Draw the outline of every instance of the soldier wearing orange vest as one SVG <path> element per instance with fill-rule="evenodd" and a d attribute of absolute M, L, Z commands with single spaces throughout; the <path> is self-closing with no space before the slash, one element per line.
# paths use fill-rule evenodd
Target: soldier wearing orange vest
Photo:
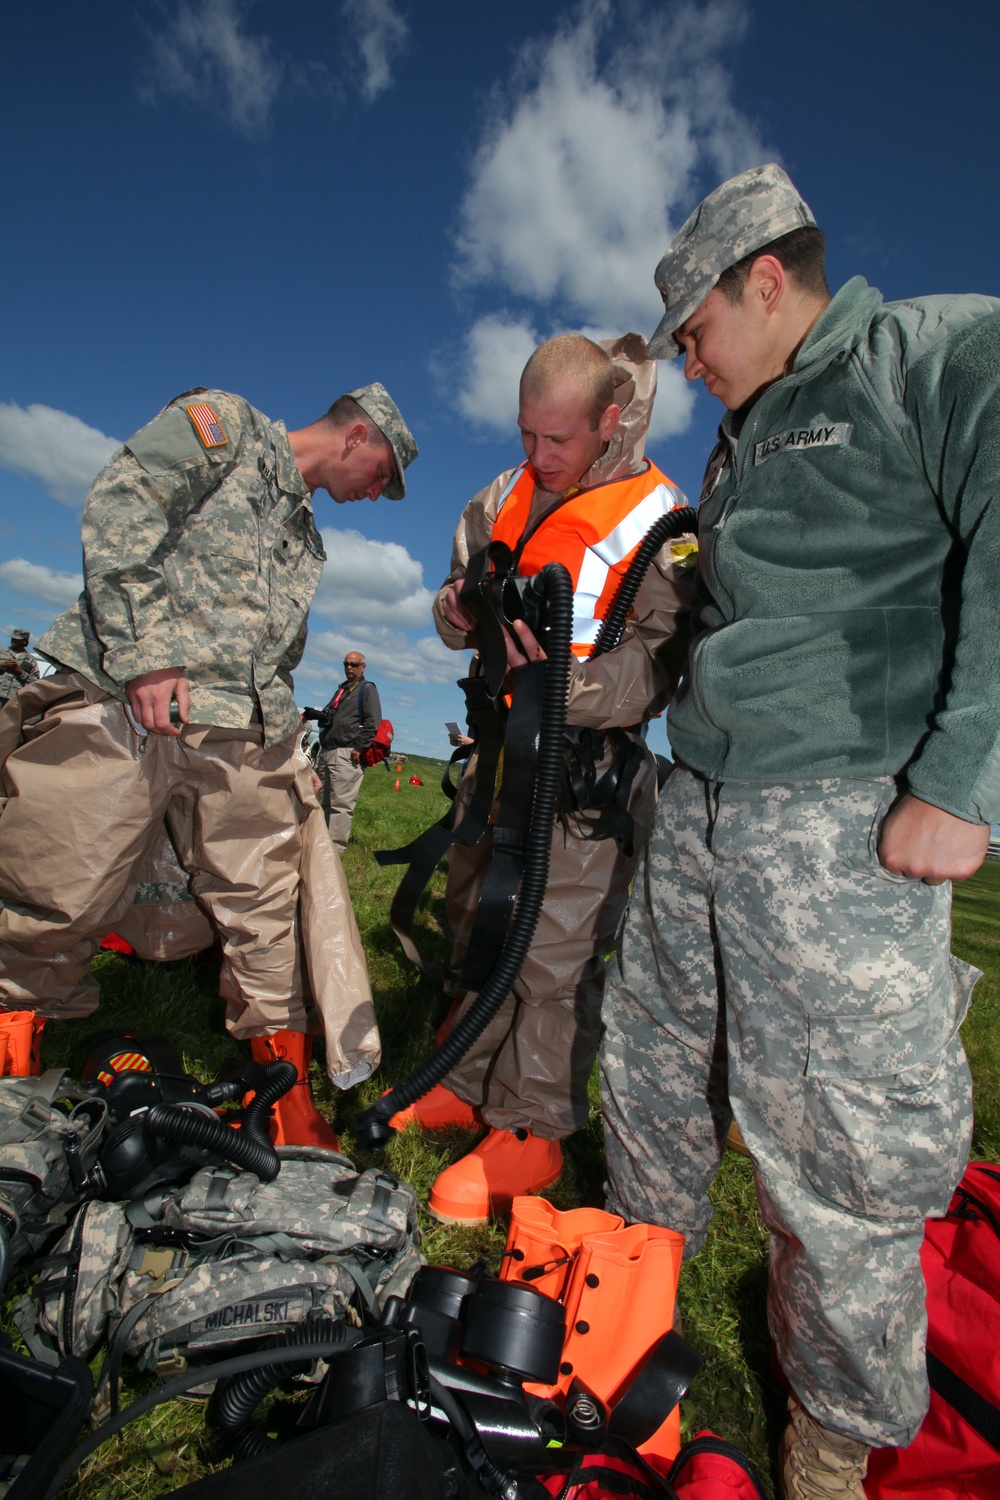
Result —
<path fill-rule="evenodd" d="M 557 560 L 568 568 L 574 588 L 573 667 L 567 723 L 596 730 L 639 725 L 663 707 L 677 679 L 688 601 L 686 545 L 669 544 L 659 553 L 640 591 L 621 646 L 592 662 L 586 661 L 619 581 L 652 522 L 686 498 L 643 454 L 657 375 L 638 334 L 599 345 L 579 335 L 563 335 L 536 349 L 521 378 L 519 422 L 527 463 L 501 475 L 467 505 L 455 534 L 451 571 L 434 604 L 436 626 L 447 646 L 468 650 L 473 622 L 458 598 L 469 557 L 493 539 L 508 544 L 524 577 Z M 553 834 L 549 886 L 531 949 L 507 1001 L 445 1084 L 393 1118 L 393 1125 L 487 1125 L 490 1133 L 471 1152 L 440 1174 L 432 1189 L 429 1210 L 444 1222 L 476 1223 L 507 1210 L 514 1195 L 539 1191 L 556 1180 L 563 1166 L 560 1140 L 587 1122 L 587 1088 L 599 1038 L 606 954 L 612 949 L 637 860 L 651 823 L 656 791 L 655 759 L 634 733 L 629 745 L 640 761 L 628 795 L 635 835 L 625 851 L 614 838 L 595 838 L 585 809 L 560 817 Z M 446 903 L 455 939 L 452 973 L 461 970 L 493 847 L 489 834 L 472 847 L 451 846 Z M 457 796 L 468 796 L 476 765 L 475 750 Z M 615 752 L 606 740 L 598 772 L 610 766 Z M 512 669 L 525 662 L 510 645 Z"/>

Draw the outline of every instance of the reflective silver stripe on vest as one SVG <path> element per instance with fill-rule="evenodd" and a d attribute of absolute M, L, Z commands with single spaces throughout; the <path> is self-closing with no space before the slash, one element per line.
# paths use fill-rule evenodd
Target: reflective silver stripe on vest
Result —
<path fill-rule="evenodd" d="M 641 541 L 653 523 L 678 505 L 678 491 L 660 483 L 641 500 L 606 537 L 585 549 L 574 595 L 573 644 L 577 646 L 591 645 L 596 641 L 601 622 L 595 615 L 598 601 L 606 585 L 610 569 L 624 559 Z"/>
<path fill-rule="evenodd" d="M 526 460 L 514 470 L 510 477 L 499 498 L 497 505 L 497 516 L 510 495 L 523 474 L 528 465 Z"/>

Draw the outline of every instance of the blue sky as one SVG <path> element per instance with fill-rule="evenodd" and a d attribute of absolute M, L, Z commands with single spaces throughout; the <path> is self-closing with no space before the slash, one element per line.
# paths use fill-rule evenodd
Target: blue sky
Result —
<path fill-rule="evenodd" d="M 428 601 L 447 570 L 451 536 L 465 500 L 521 456 L 514 421 L 518 372 L 534 342 L 564 328 L 651 333 L 659 308 L 651 273 L 670 236 L 701 196 L 730 173 L 771 158 L 785 164 L 828 235 L 831 286 L 860 272 L 891 298 L 930 292 L 1000 292 L 999 95 L 995 80 L 1000 14 L 996 5 L 843 1 L 834 7 L 769 0 L 594 0 L 581 4 L 461 4 L 448 0 L 102 0 L 7 8 L 0 68 L 4 297 L 0 368 L 0 633 L 19 624 L 38 634 L 79 588 L 79 507 L 88 482 L 109 452 L 175 394 L 198 384 L 233 389 L 293 428 L 316 418 L 341 391 L 380 378 L 405 412 L 422 448 L 404 502 L 336 506 L 321 492 L 315 506 L 330 552 L 298 681 L 300 704 L 324 697 L 338 681 L 345 647 L 364 649 L 402 750 L 444 754 L 443 719 L 461 716 L 463 660 L 436 641 Z M 653 457 L 693 495 L 721 411 L 703 391 L 685 388 L 676 368 L 661 364 Z"/>

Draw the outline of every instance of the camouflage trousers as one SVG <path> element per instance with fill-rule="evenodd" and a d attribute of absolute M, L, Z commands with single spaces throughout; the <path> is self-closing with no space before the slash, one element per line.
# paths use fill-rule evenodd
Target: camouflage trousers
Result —
<path fill-rule="evenodd" d="M 882 820 L 897 794 L 893 781 L 831 780 L 772 786 L 711 782 L 677 768 L 661 793 L 654 833 L 635 885 L 618 968 L 608 982 L 601 1064 L 608 1164 L 608 1207 L 630 1218 L 663 1223 L 688 1235 L 688 1254 L 701 1248 L 712 1213 L 706 1196 L 733 1115 L 752 1154 L 760 1212 L 770 1231 L 769 1323 L 781 1366 L 806 1409 L 828 1428 L 867 1443 L 905 1445 L 914 1437 L 927 1407 L 925 1294 L 919 1258 L 924 1218 L 943 1213 L 966 1163 L 971 1129 L 971 1081 L 958 1033 L 978 972 L 950 955 L 950 885 L 933 887 L 891 875 L 877 863 L 877 839 Z"/>

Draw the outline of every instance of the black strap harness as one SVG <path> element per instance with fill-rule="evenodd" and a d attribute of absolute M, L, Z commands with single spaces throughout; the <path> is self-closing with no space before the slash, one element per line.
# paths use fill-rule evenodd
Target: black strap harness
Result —
<path fill-rule="evenodd" d="M 471 756 L 470 747 L 458 748 L 446 768 L 441 786 L 453 803 L 443 818 L 403 849 L 375 852 L 378 863 L 408 865 L 390 909 L 390 922 L 408 959 L 437 982 L 445 977 L 440 965 L 423 960 L 413 938 L 413 920 L 421 897 L 436 867 L 455 841 L 471 848 L 490 830 L 494 848 L 461 972 L 447 976 L 459 989 L 479 991 L 498 956 L 511 921 L 523 867 L 525 840 L 534 795 L 545 663 L 530 664 L 515 673 L 509 708 L 503 694 L 508 668 L 504 621 L 497 607 L 498 595 L 507 619 L 523 615 L 513 581 L 524 536 L 514 554 L 504 543 L 492 542 L 471 557 L 459 598 L 477 622 L 474 635 L 479 661 L 479 673 L 458 682 L 466 697 L 467 716 L 476 759 L 473 779 L 458 800 L 450 774 L 452 765 Z M 629 808 L 633 784 L 647 754 L 640 732 L 630 728 L 595 729 L 567 726 L 563 735 L 563 769 L 556 816 L 566 827 L 570 819 L 592 839 L 615 839 L 624 853 L 631 856 L 634 824 Z M 650 527 L 614 597 L 590 657 L 598 656 L 617 645 L 643 575 L 665 540 L 696 529 L 696 512 L 686 507 L 669 512 Z"/>

